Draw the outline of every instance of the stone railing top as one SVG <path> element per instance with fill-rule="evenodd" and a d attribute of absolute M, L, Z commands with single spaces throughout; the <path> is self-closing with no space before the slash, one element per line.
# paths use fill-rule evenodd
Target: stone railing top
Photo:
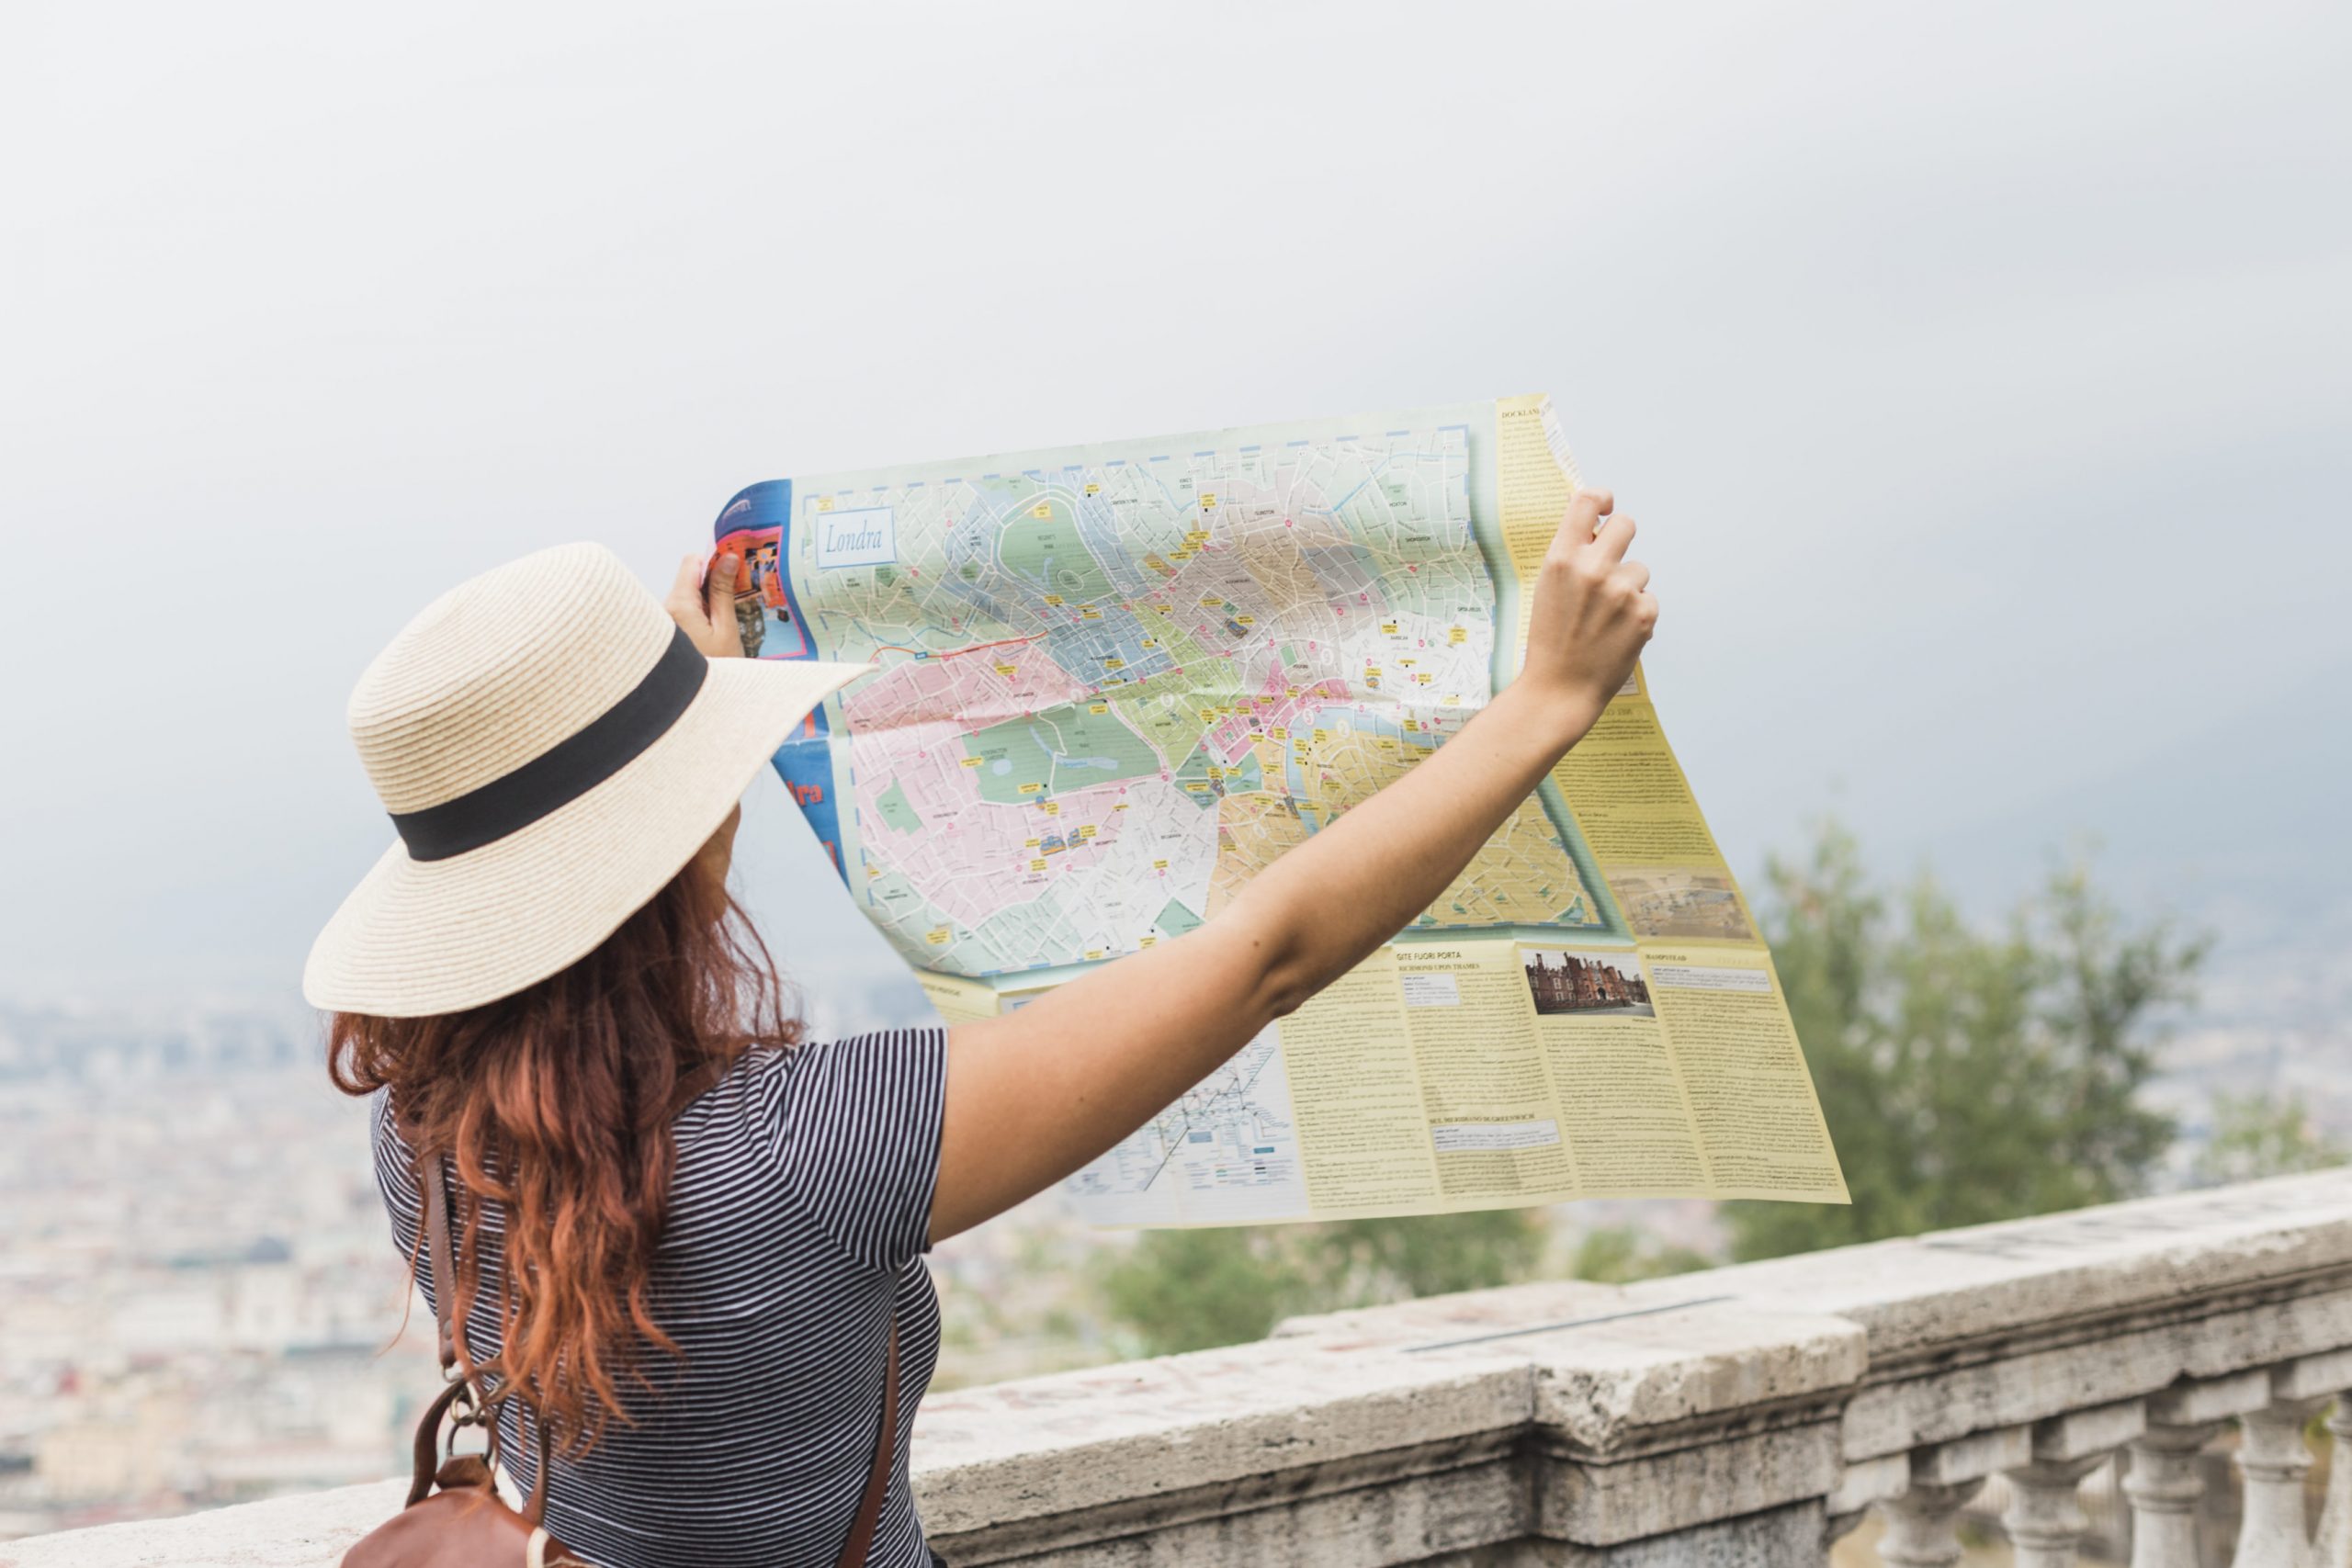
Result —
<path fill-rule="evenodd" d="M 1354 1335 L 1373 1343 L 1477 1332 L 1581 1314 L 1613 1300 L 1621 1310 L 1703 1297 L 1728 1297 L 1753 1306 L 1844 1317 L 1866 1329 L 1874 1364 L 1984 1336 L 2007 1337 L 2027 1326 L 2094 1317 L 2352 1266 L 2352 1167 L 1870 1244 L 1609 1288 L 1574 1282 L 1542 1282 L 1294 1320 L 1277 1328 L 1277 1336 Z"/>
<path fill-rule="evenodd" d="M 925 1527 L 950 1550 L 976 1541 L 980 1558 L 1010 1557 L 1023 1529 L 1066 1546 L 1099 1514 L 1129 1534 L 1157 1520 L 1238 1506 L 1270 1488 L 1295 1495 L 1533 1441 L 1560 1462 L 1630 1475 L 1657 1456 L 1801 1432 L 1823 1438 L 1783 1442 L 1669 1506 L 1602 1486 L 1579 1491 L 1561 1527 L 1574 1540 L 1612 1540 L 1830 1494 L 1857 1462 L 2111 1400 L 2143 1398 L 2177 1382 L 2352 1348 L 2352 1169 L 2191 1193 L 1631 1284 L 1539 1283 L 1293 1320 L 1267 1342 L 936 1394 L 923 1405 L 912 1453 Z M 396 1489 L 368 1486 L 152 1524 L 119 1526 L 0 1546 L 0 1563 L 325 1562 L 397 1502 Z M 2035 1357 L 2086 1355 L 2101 1358 L 2098 1377 L 1998 1376 Z"/>

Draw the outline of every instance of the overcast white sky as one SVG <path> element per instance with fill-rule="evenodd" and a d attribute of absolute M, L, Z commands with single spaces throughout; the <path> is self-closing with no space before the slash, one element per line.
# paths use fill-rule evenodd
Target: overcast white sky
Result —
<path fill-rule="evenodd" d="M 2067 830 L 2043 808 L 2281 697 L 2323 735 L 2352 730 L 2344 458 L 2352 446 L 2352 14 L 2340 6 L 385 6 L 35 5 L 0 42 L 2 319 L 0 993 L 141 983 L 290 989 L 311 933 L 389 836 L 342 731 L 343 699 L 363 663 L 416 607 L 458 578 L 548 542 L 596 537 L 660 578 L 741 483 L 794 472 L 1549 389 L 1587 468 L 1638 515 L 1667 610 L 1650 676 L 1703 803 L 1743 871 L 1835 808 L 1894 866 L 1991 820 Z M 799 968 L 851 948 L 815 857 L 770 800 L 747 855 Z"/>

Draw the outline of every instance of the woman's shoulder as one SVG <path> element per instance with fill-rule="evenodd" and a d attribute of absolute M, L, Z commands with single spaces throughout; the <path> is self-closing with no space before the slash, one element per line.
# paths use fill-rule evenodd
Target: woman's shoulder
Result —
<path fill-rule="evenodd" d="M 817 1039 L 756 1045 L 736 1060 L 705 1098 L 776 1089 L 809 1076 L 842 1070 L 886 1071 L 921 1062 L 944 1049 L 944 1030 L 934 1025 L 867 1031 Z"/>
<path fill-rule="evenodd" d="M 932 1098 L 944 1070 L 944 1031 L 934 1027 L 872 1031 L 824 1039 L 755 1046 L 735 1061 L 710 1089 L 695 1099 L 680 1117 L 677 1130 L 682 1140 L 725 1124 L 754 1121 L 777 1133 L 839 1109 L 838 1101 L 925 1101 Z"/>
<path fill-rule="evenodd" d="M 772 1169 L 797 1209 L 828 1236 L 838 1251 L 864 1269 L 900 1269 L 924 1247 L 935 1178 L 944 1097 L 945 1032 L 935 1027 L 875 1031 L 799 1046 L 765 1068 L 763 1123 Z"/>

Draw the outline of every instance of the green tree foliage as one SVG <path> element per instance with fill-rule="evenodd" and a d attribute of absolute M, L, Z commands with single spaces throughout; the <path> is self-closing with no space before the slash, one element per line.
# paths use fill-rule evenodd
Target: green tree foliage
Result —
<path fill-rule="evenodd" d="M 1110 1315 L 1136 1337 L 1144 1354 L 1157 1355 L 1260 1339 L 1304 1297 L 1302 1284 L 1288 1266 L 1289 1244 L 1277 1226 L 1147 1232 L 1100 1268 L 1100 1286 Z"/>
<path fill-rule="evenodd" d="M 2327 1168 L 2352 1159 L 2352 1149 L 2315 1131 L 2304 1106 L 2259 1094 L 2239 1095 L 2223 1092 L 2215 1097 L 2213 1134 L 2194 1161 L 2190 1177 L 2198 1185 L 2216 1185 Z"/>
<path fill-rule="evenodd" d="M 1623 1283 L 1712 1268 L 1718 1259 L 1682 1246 L 1654 1244 L 1632 1224 L 1600 1228 L 1585 1234 L 1578 1243 L 1568 1272 L 1573 1278 L 1604 1283 Z"/>
<path fill-rule="evenodd" d="M 1300 1225 L 1148 1232 L 1102 1267 L 1099 1280 L 1110 1314 L 1135 1336 L 1146 1354 L 1163 1354 L 1261 1338 L 1283 1317 L 1501 1284 L 1535 1276 L 1544 1261 L 1549 1233 L 1543 1211 L 1498 1210 L 1452 1215 L 1351 1221 Z"/>
<path fill-rule="evenodd" d="M 1304 1237 L 1306 1261 L 1303 1270 L 1317 1298 L 1330 1307 L 1368 1304 L 1476 1289 L 1532 1277 L 1541 1267 L 1549 1235 L 1545 1213 L 1537 1210 L 1494 1210 L 1451 1215 L 1346 1221 L 1313 1227 L 1317 1234 Z"/>
<path fill-rule="evenodd" d="M 1550 1215 L 1541 1210 L 1502 1210 L 1442 1216 L 1362 1220 L 1303 1225 L 1149 1232 L 1100 1268 L 1097 1281 L 1109 1312 L 1148 1354 L 1165 1354 L 1261 1338 L 1284 1317 L 1510 1283 L 1544 1274 L 1550 1248 Z M 1585 1233 L 1566 1271 L 1570 1277 L 1619 1283 L 1708 1268 L 1716 1260 L 1686 1247 L 1656 1245 L 1629 1224 Z"/>
<path fill-rule="evenodd" d="M 1826 826 L 1805 861 L 1770 863 L 1765 929 L 1854 1200 L 1851 1207 L 1734 1202 L 1724 1207 L 1736 1257 L 1768 1257 L 2113 1201 L 2139 1191 L 2173 1137 L 2169 1120 L 2138 1103 L 2137 1093 L 2153 1072 L 2153 1013 L 2187 997 L 2205 945 L 2159 922 L 2132 927 L 2094 887 L 2080 864 L 2060 870 L 1993 935 L 1971 929 L 1947 895 L 1925 875 L 1893 898 L 1868 881 L 1851 835 Z"/>

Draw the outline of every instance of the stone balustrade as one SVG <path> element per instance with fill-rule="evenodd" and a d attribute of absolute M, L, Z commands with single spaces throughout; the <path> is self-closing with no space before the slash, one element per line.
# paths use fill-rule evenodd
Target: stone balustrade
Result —
<path fill-rule="evenodd" d="M 1422 1564 L 1460 1567 L 1812 1563 L 1873 1507 L 1884 1517 L 1877 1551 L 1890 1564 L 1956 1562 L 1955 1518 L 1996 1474 L 2018 1564 L 2070 1563 L 2084 1523 L 2076 1489 L 2088 1472 L 2122 1451 L 2135 1568 L 2194 1565 L 2201 1452 L 2233 1423 L 2243 1495 L 2235 1568 L 2352 1568 L 2352 1463 L 2332 1466 L 2324 1515 L 2305 1528 L 2309 1423 L 2352 1385 L 2352 1172 L 2337 1170 L 1626 1285 L 1539 1283 L 1295 1321 L 1264 1343 L 938 1394 L 924 1408 L 913 1453 L 922 1517 L 950 1562 L 1027 1568 Z M 398 1503 L 396 1483 L 0 1545 L 0 1565 L 325 1564 Z M 2328 1430 L 2352 1438 L 2352 1415 L 2336 1405 Z"/>

